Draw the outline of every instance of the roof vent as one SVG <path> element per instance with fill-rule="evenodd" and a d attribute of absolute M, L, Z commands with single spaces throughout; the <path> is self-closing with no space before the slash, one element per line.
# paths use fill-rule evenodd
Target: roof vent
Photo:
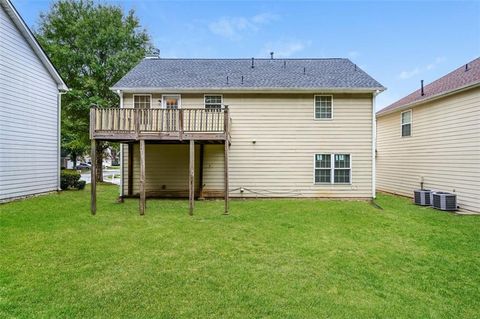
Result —
<path fill-rule="evenodd" d="M 253 70 L 254 66 L 254 59 L 252 56 L 251 61 L 251 67 Z"/>
<path fill-rule="evenodd" d="M 153 49 L 145 55 L 145 59 L 159 59 L 160 57 L 160 50 L 156 48 Z"/>
<path fill-rule="evenodd" d="M 465 66 L 465 71 L 468 71 L 469 69 L 469 67 L 468 62 Z"/>
<path fill-rule="evenodd" d="M 424 80 L 421 80 L 421 96 L 422 96 L 426 95 L 424 93 Z"/>
<path fill-rule="evenodd" d="M 274 51 L 270 52 L 270 57 L 273 61 L 274 57 L 274 52 L 272 52 Z"/>

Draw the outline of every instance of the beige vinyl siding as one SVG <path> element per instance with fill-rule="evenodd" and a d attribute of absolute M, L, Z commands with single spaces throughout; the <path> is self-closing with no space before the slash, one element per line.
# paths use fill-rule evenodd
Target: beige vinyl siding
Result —
<path fill-rule="evenodd" d="M 232 120 L 230 156 L 230 194 L 234 197 L 309 197 L 370 198 L 372 194 L 372 94 L 333 94 L 333 120 L 314 120 L 314 94 L 223 94 L 225 104 L 229 105 Z M 347 185 L 314 185 L 314 157 L 314 153 L 341 153 L 352 154 L 352 183 Z M 223 190 L 223 145 L 207 145 L 205 149 L 204 172 L 205 196 L 221 195 Z M 203 94 L 182 94 L 182 107 L 203 107 Z M 124 94 L 124 107 L 132 107 L 133 102 L 132 94 Z M 153 101 L 160 107 L 161 94 L 153 94 Z M 185 175 L 189 171 L 184 167 Z M 188 154 L 183 157 L 188 161 Z M 244 192 L 239 192 L 242 187 Z"/>
<path fill-rule="evenodd" d="M 400 128 L 400 111 L 379 117 L 377 121 L 377 189 L 412 197 L 414 189 L 420 188 L 420 181 L 423 176 L 424 188 L 451 192 L 455 192 L 458 196 L 458 204 L 462 208 L 476 211 L 480 210 L 480 88 L 476 88 L 412 108 L 412 136 L 402 138 Z"/>
<path fill-rule="evenodd" d="M 59 166 L 58 154 L 58 93 L 57 84 L 52 78 L 50 74 L 13 22 L 0 4 L 0 163 L 0 201 L 4 201 L 19 197 L 40 193 L 57 190 Z"/>

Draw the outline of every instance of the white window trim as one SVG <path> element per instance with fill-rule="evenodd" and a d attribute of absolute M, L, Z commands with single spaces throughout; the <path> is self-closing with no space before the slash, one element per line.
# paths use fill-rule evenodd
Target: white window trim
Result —
<path fill-rule="evenodd" d="M 224 105 L 223 94 L 215 94 L 211 93 L 213 94 L 204 94 L 203 100 L 204 108 L 205 110 L 206 108 L 206 102 L 205 100 L 206 96 L 220 96 L 221 98 L 221 107 L 222 109 Z"/>
<path fill-rule="evenodd" d="M 165 101 L 164 97 L 167 96 L 173 96 L 178 97 L 178 109 L 181 109 L 182 107 L 182 105 L 181 94 L 162 94 L 161 99 L 161 107 L 162 109 L 166 109 Z"/>
<path fill-rule="evenodd" d="M 152 94 L 133 94 L 133 108 L 135 108 L 135 97 L 138 96 L 149 96 L 150 98 L 150 107 L 148 108 L 152 108 L 153 103 L 151 102 L 153 102 L 152 98 Z"/>
<path fill-rule="evenodd" d="M 412 136 L 413 130 L 413 113 L 412 109 L 409 109 L 402 112 L 401 111 L 400 122 L 400 136 L 403 138 L 407 138 Z M 403 125 L 408 125 L 406 124 L 410 124 L 410 135 L 406 136 L 403 136 Z M 403 123 L 403 114 L 410 112 L 410 122 L 408 123 Z"/>
<path fill-rule="evenodd" d="M 330 121 L 334 119 L 334 100 L 333 95 L 325 94 L 315 94 L 313 100 L 313 114 L 314 120 L 319 121 Z M 331 97 L 331 118 L 316 118 L 316 97 L 321 97 L 323 96 L 327 96 Z"/>
<path fill-rule="evenodd" d="M 322 185 L 352 185 L 352 170 L 353 172 L 352 166 L 353 158 L 351 153 L 341 152 L 335 152 L 331 153 L 327 152 L 317 152 L 319 153 L 314 153 L 313 158 L 313 184 L 321 186 Z M 327 154 L 331 156 L 330 162 L 331 160 L 330 167 L 330 183 L 326 182 L 316 182 L 315 178 L 316 166 L 315 167 L 316 161 L 316 155 L 327 155 Z M 336 183 L 334 182 L 335 166 L 335 155 L 348 155 L 350 156 L 349 167 L 347 168 L 336 168 L 340 170 L 343 169 L 349 169 L 349 182 L 347 183 Z M 321 169 L 323 168 L 318 168 Z"/>

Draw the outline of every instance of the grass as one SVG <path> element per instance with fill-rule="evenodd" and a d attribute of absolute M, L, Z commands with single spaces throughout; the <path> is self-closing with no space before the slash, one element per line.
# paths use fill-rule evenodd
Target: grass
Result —
<path fill-rule="evenodd" d="M 231 201 L 231 215 L 222 215 L 222 201 L 196 202 L 195 217 L 187 216 L 188 202 L 183 200 L 148 200 L 146 216 L 138 216 L 138 201 L 133 199 L 121 204 L 116 202 L 118 187 L 100 185 L 99 190 L 98 215 L 89 215 L 89 191 L 71 191 L 0 205 L 0 317 L 37 317 L 222 318 L 475 318 L 480 314 L 480 218 L 476 216 L 458 216 L 412 205 L 407 199 L 381 194 L 377 202 L 385 209 L 381 210 L 366 202 L 302 200 L 257 200 Z"/>

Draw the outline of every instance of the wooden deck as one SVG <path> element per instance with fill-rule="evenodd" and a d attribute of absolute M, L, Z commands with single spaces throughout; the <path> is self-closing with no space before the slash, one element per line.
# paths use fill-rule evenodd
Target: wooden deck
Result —
<path fill-rule="evenodd" d="M 142 140 L 151 141 L 180 141 L 193 139 L 197 141 L 217 141 L 222 142 L 229 139 L 229 124 L 230 120 L 228 106 L 221 109 L 209 110 L 197 108 L 169 109 L 97 108 L 92 108 L 90 112 L 90 139 L 113 141 L 138 141 Z"/>
<path fill-rule="evenodd" d="M 125 143 L 138 143 L 140 150 L 140 189 L 139 212 L 144 215 L 146 205 L 145 182 L 146 178 L 145 165 L 146 143 L 189 143 L 189 213 L 193 215 L 194 203 L 194 176 L 195 144 L 216 143 L 224 144 L 224 187 L 225 208 L 224 213 L 228 214 L 229 187 L 228 178 L 228 158 L 230 143 L 230 131 L 231 121 L 228 106 L 218 109 L 209 110 L 202 108 L 162 109 L 109 108 L 102 108 L 92 107 L 90 111 L 90 130 L 92 166 L 91 203 L 91 213 L 96 215 L 96 180 L 95 176 L 96 166 L 96 146 L 98 141 L 107 141 Z M 200 176 L 204 175 L 201 170 Z"/>

